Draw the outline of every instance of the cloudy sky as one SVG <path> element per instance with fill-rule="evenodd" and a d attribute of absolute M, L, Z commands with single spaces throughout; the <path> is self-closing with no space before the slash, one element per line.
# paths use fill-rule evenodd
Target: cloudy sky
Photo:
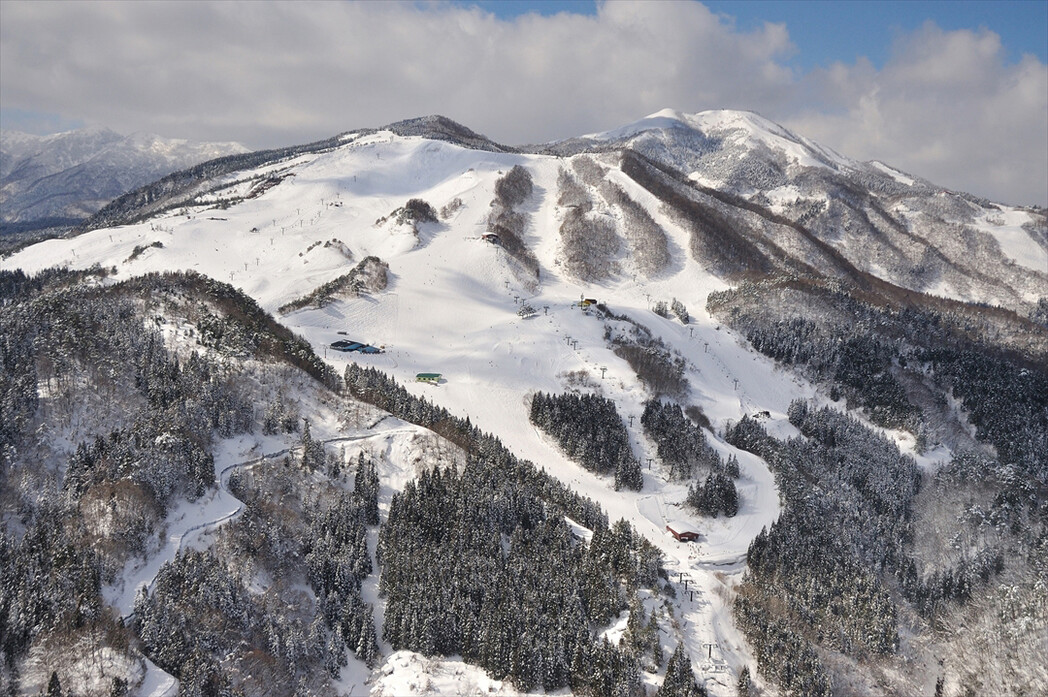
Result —
<path fill-rule="evenodd" d="M 1048 205 L 1048 3 L 1044 2 L 665 2 L 217 2 L 28 2 L 1 0 L 0 5 L 0 128 L 42 133 L 89 125 L 201 140 L 235 140 L 254 148 L 293 144 L 415 116 L 440 112 L 504 144 L 534 143 L 610 129 L 666 107 L 691 112 L 721 108 L 750 109 L 856 159 L 878 159 L 946 186 L 1011 203 Z"/>

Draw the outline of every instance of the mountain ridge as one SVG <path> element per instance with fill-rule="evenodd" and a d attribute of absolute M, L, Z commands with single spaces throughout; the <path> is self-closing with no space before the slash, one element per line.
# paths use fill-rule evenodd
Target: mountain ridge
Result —
<path fill-rule="evenodd" d="M 925 293 L 945 281 L 954 286 L 998 286 L 989 296 L 979 294 L 965 299 L 1029 308 L 1034 287 L 1023 269 L 1048 272 L 1048 223 L 1043 212 L 1005 207 L 962 195 L 954 195 L 884 165 L 848 160 L 750 112 L 712 111 L 689 115 L 666 109 L 616 131 L 519 149 L 503 147 L 442 116 L 406 120 L 383 128 L 354 131 L 356 139 L 381 131 L 426 137 L 492 152 L 522 152 L 559 154 L 632 150 L 680 172 L 706 191 L 720 191 L 757 205 L 812 232 L 821 243 L 829 243 L 865 272 L 889 276 L 895 284 Z M 215 173 L 325 147 L 335 147 L 348 134 L 317 143 L 249 154 L 218 167 L 201 167 L 180 173 L 120 198 L 84 224 L 82 230 L 127 221 L 156 209 L 157 202 L 172 194 L 163 190 L 174 179 L 186 182 L 175 187 L 184 193 L 199 187 Z M 989 234 L 1017 268 L 1005 269 L 1003 282 L 983 276 L 965 244 L 953 243 L 959 225 L 967 230 L 970 246 L 972 235 Z M 912 227 L 908 219 L 919 216 L 930 219 Z M 742 142 L 723 135 L 744 132 Z M 872 254 L 866 252 L 868 239 L 876 242 Z M 787 142 L 776 154 L 769 146 Z M 668 120 L 673 128 L 650 127 L 653 123 L 665 126 Z M 673 131 L 687 132 L 684 142 Z M 164 205 L 179 206 L 177 197 Z M 979 245 L 989 253 L 987 240 Z M 702 142 L 692 149 L 696 137 Z"/>
<path fill-rule="evenodd" d="M 248 150 L 238 143 L 197 143 L 182 139 L 171 139 L 141 132 L 125 136 L 105 128 L 89 128 L 46 136 L 38 136 L 5 130 L 0 137 L 0 224 L 25 230 L 57 220 L 69 225 L 94 213 L 113 197 L 148 183 L 166 173 L 226 154 Z"/>

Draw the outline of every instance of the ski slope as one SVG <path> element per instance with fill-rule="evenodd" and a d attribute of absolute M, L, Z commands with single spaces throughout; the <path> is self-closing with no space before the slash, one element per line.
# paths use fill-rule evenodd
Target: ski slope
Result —
<path fill-rule="evenodd" d="M 767 411 L 767 429 L 778 437 L 797 434 L 785 417 L 789 402 L 799 397 L 821 399 L 816 390 L 754 352 L 704 310 L 708 293 L 727 287 L 687 257 L 688 237 L 660 212 L 658 202 L 613 167 L 607 176 L 642 204 L 667 233 L 675 259 L 664 275 L 646 279 L 624 263 L 622 272 L 604 284 L 582 284 L 561 271 L 558 227 L 566 211 L 557 206 L 557 174 L 565 159 L 470 150 L 447 143 L 383 132 L 352 138 L 335 151 L 307 155 L 228 178 L 228 194 L 247 190 L 247 176 L 281 176 L 281 182 L 261 195 L 228 208 L 199 207 L 169 211 L 144 222 L 36 244 L 1 262 L 0 266 L 34 272 L 54 265 L 115 267 L 114 281 L 152 272 L 191 269 L 239 287 L 301 336 L 339 372 L 352 360 L 387 372 L 408 388 L 499 437 L 508 448 L 604 506 L 611 520 L 626 519 L 664 552 L 666 569 L 678 589 L 675 612 L 680 627 L 664 636 L 666 655 L 683 640 L 699 678 L 715 697 L 734 695 L 735 676 L 743 665 L 756 665 L 753 655 L 731 618 L 731 588 L 741 580 L 748 543 L 780 514 L 773 474 L 762 460 L 719 440 L 726 422 Z M 646 326 L 687 360 L 688 402 L 700 406 L 715 428 L 706 436 L 723 457 L 734 454 L 740 462 L 740 512 L 735 518 L 702 519 L 683 506 L 687 484 L 671 481 L 639 424 L 644 402 L 651 396 L 624 360 L 612 353 L 599 315 L 578 308 L 579 297 L 592 298 Z M 585 373 L 590 389 L 614 400 L 629 429 L 634 453 L 645 466 L 643 491 L 615 491 L 612 478 L 591 473 L 569 459 L 528 421 L 530 396 L 537 391 L 559 393 L 568 389 L 568 373 Z M 144 564 L 126 569 L 122 584 L 105 595 L 123 616 L 131 612 L 135 594 L 183 544 L 204 545 L 210 528 L 235 516 L 240 506 L 223 484 L 230 467 L 248 466 L 263 453 L 285 452 L 290 444 L 247 440 L 230 443 L 216 460 L 216 476 L 222 484 L 213 496 L 174 512 L 162 550 Z M 536 190 L 523 207 L 530 216 L 526 239 L 542 267 L 537 281 L 519 269 L 502 248 L 482 240 L 497 178 L 516 163 L 527 168 Z M 320 439 L 363 442 L 391 463 L 383 473 L 383 511 L 393 491 L 411 478 L 418 431 L 395 420 L 374 431 L 345 434 L 333 416 L 313 426 Z M 276 308 L 343 274 L 371 254 L 390 264 L 387 289 L 280 316 Z M 439 209 L 457 199 L 463 204 L 449 217 L 418 229 L 380 220 L 415 196 Z M 396 653 L 380 674 L 376 695 L 411 684 L 401 674 L 420 662 Z M 649 309 L 655 300 L 684 302 L 693 317 L 688 325 L 658 316 Z M 380 355 L 343 354 L 327 348 L 332 341 L 346 337 L 386 348 Z M 679 543 L 665 531 L 669 520 L 687 520 L 702 534 L 699 543 Z M 365 676 L 358 670 L 342 682 L 347 693 L 361 694 Z M 427 386 L 413 381 L 416 372 L 441 372 L 441 383 Z M 516 312 L 525 300 L 539 312 L 524 320 Z M 463 683 L 438 680 L 450 693 Z M 381 599 L 370 597 L 381 620 Z"/>

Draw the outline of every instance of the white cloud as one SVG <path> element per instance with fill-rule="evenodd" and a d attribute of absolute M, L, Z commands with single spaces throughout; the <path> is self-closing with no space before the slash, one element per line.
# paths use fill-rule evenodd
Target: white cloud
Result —
<path fill-rule="evenodd" d="M 813 93 L 820 95 L 821 101 L 784 121 L 790 127 L 857 159 L 879 159 L 948 187 L 1012 203 L 1042 204 L 1048 203 L 1048 67 L 1033 56 L 1025 56 L 1016 64 L 1007 64 L 998 36 L 990 31 L 944 31 L 928 23 L 920 31 L 899 40 L 887 65 L 879 72 L 863 61 L 852 66 L 837 65 L 809 76 Z"/>
<path fill-rule="evenodd" d="M 791 48 L 783 26 L 769 26 L 751 35 L 734 31 L 699 3 L 607 3 L 596 17 L 566 14 L 547 17 L 528 15 L 506 23 L 485 12 L 442 5 L 425 7 L 391 3 L 4 3 L 0 71 L 5 106 L 78 114 L 122 130 L 144 128 L 269 144 L 284 143 L 288 138 L 319 137 L 357 126 L 374 125 L 428 113 L 444 113 L 505 142 L 547 140 L 616 125 L 667 106 L 696 110 L 724 105 L 743 106 L 759 97 L 765 105 L 782 99 L 793 76 L 775 60 Z"/>
<path fill-rule="evenodd" d="M 801 76 L 784 63 L 795 49 L 785 26 L 771 24 L 747 33 L 695 2 L 605 3 L 595 15 L 526 15 L 507 22 L 481 11 L 440 4 L 325 2 L 106 3 L 0 2 L 0 102 L 5 107 L 86 119 L 125 132 L 145 130 L 173 137 L 240 141 L 255 147 L 295 143 L 424 114 L 441 113 L 506 144 L 540 142 L 619 126 L 666 106 L 690 112 L 713 108 L 754 109 L 852 157 L 881 159 L 942 184 L 1012 201 L 1047 202 L 1045 66 L 1032 58 L 1007 66 L 993 33 L 943 32 L 930 26 L 901 42 L 891 63 L 879 71 L 863 61 Z M 966 178 L 955 176 L 965 170 L 982 174 Z"/>

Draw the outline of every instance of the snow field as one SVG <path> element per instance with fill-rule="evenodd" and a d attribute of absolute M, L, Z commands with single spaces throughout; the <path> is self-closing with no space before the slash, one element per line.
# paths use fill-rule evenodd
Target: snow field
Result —
<path fill-rule="evenodd" d="M 1002 211 L 988 211 L 976 221 L 976 229 L 989 234 L 995 239 L 1006 257 L 1016 263 L 1042 273 L 1048 276 L 1048 240 L 1042 240 L 1038 243 L 1023 226 L 1032 222 L 1031 216 L 1024 211 L 1002 206 Z"/>

